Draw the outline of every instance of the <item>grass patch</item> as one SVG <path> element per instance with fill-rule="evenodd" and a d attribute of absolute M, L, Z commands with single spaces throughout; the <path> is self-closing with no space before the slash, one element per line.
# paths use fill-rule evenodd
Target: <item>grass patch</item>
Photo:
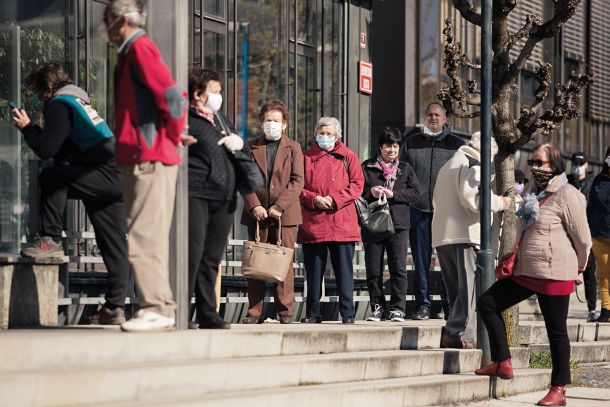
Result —
<path fill-rule="evenodd" d="M 531 351 L 530 354 L 529 363 L 529 367 L 535 369 L 552 369 L 552 361 L 550 353 L 538 351 Z M 578 361 L 572 360 L 570 362 L 570 368 L 573 373 L 577 373 L 581 370 Z"/>

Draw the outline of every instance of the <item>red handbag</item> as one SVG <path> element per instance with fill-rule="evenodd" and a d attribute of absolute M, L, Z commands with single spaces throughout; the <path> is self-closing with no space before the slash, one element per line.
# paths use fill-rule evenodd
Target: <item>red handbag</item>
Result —
<path fill-rule="evenodd" d="M 514 251 L 510 252 L 505 255 L 499 260 L 495 270 L 496 279 L 500 280 L 508 278 L 512 276 L 514 267 L 517 261 L 517 252 L 521 241 L 524 235 L 525 231 L 524 229 Z M 553 194 L 549 194 L 544 198 L 540 201 L 539 206 L 540 206 Z"/>

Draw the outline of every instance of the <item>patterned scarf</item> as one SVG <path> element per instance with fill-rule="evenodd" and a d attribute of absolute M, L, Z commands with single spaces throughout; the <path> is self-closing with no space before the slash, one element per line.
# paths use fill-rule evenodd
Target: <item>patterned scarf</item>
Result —
<path fill-rule="evenodd" d="M 194 104 L 190 106 L 195 109 L 195 112 L 201 117 L 207 120 L 212 124 L 215 125 L 214 116 L 214 112 L 204 107 L 200 107 L 198 104 Z"/>
<path fill-rule="evenodd" d="M 399 160 L 397 159 L 390 163 L 385 163 L 381 156 L 382 155 L 377 155 L 377 161 L 381 167 L 383 172 L 383 176 L 385 180 L 384 188 L 389 189 L 393 189 L 394 182 L 397 177 L 397 171 Z"/>

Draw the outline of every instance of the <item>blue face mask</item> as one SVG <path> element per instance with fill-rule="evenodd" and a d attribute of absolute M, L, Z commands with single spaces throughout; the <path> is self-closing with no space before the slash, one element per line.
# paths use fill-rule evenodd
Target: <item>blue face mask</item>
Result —
<path fill-rule="evenodd" d="M 43 110 L 44 104 L 39 98 L 38 95 L 35 94 L 32 98 L 31 103 L 32 101 L 32 106 L 34 110 L 39 111 Z"/>
<path fill-rule="evenodd" d="M 320 148 L 324 150 L 330 150 L 334 147 L 335 143 L 335 138 L 331 136 L 323 135 L 317 135 L 316 137 L 316 141 Z"/>

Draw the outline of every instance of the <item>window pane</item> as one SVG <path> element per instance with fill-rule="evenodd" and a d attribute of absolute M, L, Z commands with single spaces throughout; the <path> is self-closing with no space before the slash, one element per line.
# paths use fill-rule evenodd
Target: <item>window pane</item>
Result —
<path fill-rule="evenodd" d="M 210 15 L 220 17 L 225 17 L 224 8 L 224 0 L 204 0 L 203 9 L 204 7 L 204 13 Z"/>
<path fill-rule="evenodd" d="M 439 23 L 440 7 L 439 0 L 431 0 L 420 2 L 420 16 L 421 26 L 420 30 L 421 80 L 421 104 L 422 108 L 437 99 L 436 94 L 439 88 L 439 80 L 440 46 L 439 37 L 441 30 Z"/>
<path fill-rule="evenodd" d="M 274 1 L 264 2 L 253 0 L 237 0 L 238 19 L 237 24 L 237 98 L 236 127 L 248 138 L 257 137 L 263 133 L 258 122 L 258 113 L 263 104 L 270 99 L 281 97 L 281 70 L 284 62 L 281 57 L 282 37 L 281 33 L 282 7 L 283 2 Z"/>
<path fill-rule="evenodd" d="M 30 177 L 36 177 L 38 165 L 31 165 L 37 158 L 24 142 L 11 123 L 9 110 L 6 106 L 9 99 L 27 111 L 34 122 L 40 120 L 40 112 L 36 112 L 32 107 L 32 92 L 22 87 L 24 77 L 41 63 L 47 61 L 55 61 L 65 63 L 64 53 L 65 47 L 64 39 L 65 35 L 64 0 L 3 0 L 0 4 L 0 251 L 9 252 L 18 252 L 22 244 L 37 225 L 31 224 L 29 216 L 32 205 L 37 208 L 37 193 L 29 195 Z M 35 200 L 30 205 L 29 198 Z"/>
<path fill-rule="evenodd" d="M 204 31 L 203 41 L 204 39 L 204 68 L 215 70 L 222 74 L 224 70 L 225 46 L 225 36 L 223 35 L 207 31 Z"/>

